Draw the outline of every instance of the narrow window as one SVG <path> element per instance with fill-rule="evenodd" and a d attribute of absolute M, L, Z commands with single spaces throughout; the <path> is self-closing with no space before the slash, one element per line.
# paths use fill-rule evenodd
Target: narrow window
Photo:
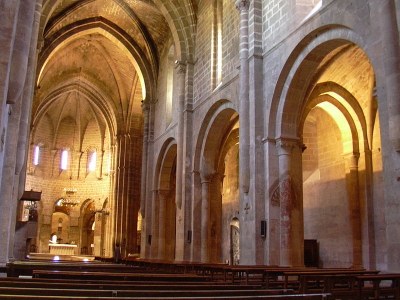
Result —
<path fill-rule="evenodd" d="M 40 149 L 40 148 L 37 144 L 34 148 L 33 159 L 33 163 L 36 167 L 39 163 Z"/>
<path fill-rule="evenodd" d="M 96 151 L 93 151 L 89 152 L 88 169 L 89 172 L 95 171 L 96 169 L 97 152 Z"/>
<path fill-rule="evenodd" d="M 166 94 L 166 122 L 167 126 L 171 123 L 172 119 L 173 97 L 173 90 L 174 68 L 174 64 L 175 50 L 174 46 L 171 46 L 169 51 L 167 63 L 166 74 L 166 81 L 167 79 L 166 86 L 167 87 Z"/>
<path fill-rule="evenodd" d="M 68 150 L 62 150 L 61 157 L 61 169 L 63 170 L 67 170 L 68 162 Z"/>
<path fill-rule="evenodd" d="M 212 69 L 211 80 L 212 88 L 214 89 L 218 87 L 222 80 L 222 35 L 223 9 L 221 0 L 214 0 L 213 9 L 213 22 L 211 34 L 211 71 Z"/>

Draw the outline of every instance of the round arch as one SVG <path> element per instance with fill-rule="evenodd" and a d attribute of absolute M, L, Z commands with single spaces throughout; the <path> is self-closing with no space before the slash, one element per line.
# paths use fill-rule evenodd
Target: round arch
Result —
<path fill-rule="evenodd" d="M 158 248 L 157 253 L 153 253 L 153 256 L 158 256 L 159 259 L 168 259 L 170 260 L 175 258 L 176 238 L 176 205 L 175 194 L 176 172 L 177 146 L 176 141 L 172 138 L 170 138 L 165 141 L 163 146 L 161 149 L 156 166 L 156 172 L 155 189 L 157 192 L 156 200 L 154 204 L 157 208 L 153 211 L 158 211 L 158 215 L 153 216 L 154 220 L 159 220 L 154 223 L 158 224 L 158 227 L 154 228 L 153 236 L 158 238 L 154 246 Z"/>
<path fill-rule="evenodd" d="M 219 262 L 230 259 L 229 248 L 229 231 L 230 227 L 229 223 L 232 217 L 238 209 L 238 193 L 232 194 L 234 198 L 231 203 L 227 204 L 229 208 L 223 216 L 222 190 L 223 186 L 224 174 L 219 173 L 224 170 L 223 166 L 222 155 L 228 151 L 227 147 L 236 145 L 238 133 L 238 114 L 233 105 L 229 100 L 221 99 L 210 108 L 204 117 L 198 136 L 195 150 L 194 165 L 195 174 L 194 183 L 194 189 L 202 192 L 194 194 L 194 206 L 202 207 L 193 212 L 193 220 L 198 220 L 198 224 L 194 224 L 193 228 L 194 232 L 194 243 L 193 247 L 198 247 L 201 251 L 199 259 L 205 262 Z M 236 153 L 237 159 L 237 152 L 233 151 L 232 154 Z M 228 233 L 223 235 L 227 229 Z M 223 220 L 227 219 L 227 223 Z"/>
<path fill-rule="evenodd" d="M 314 86 L 315 82 L 315 74 L 319 73 L 323 60 L 329 53 L 333 53 L 340 50 L 349 45 L 364 45 L 363 39 L 359 36 L 349 29 L 345 27 L 337 25 L 332 25 L 319 28 L 307 35 L 293 50 L 289 56 L 285 65 L 278 79 L 278 83 L 273 95 L 271 109 L 269 115 L 268 135 L 277 137 L 297 138 L 299 124 L 305 100 L 311 91 L 308 87 Z"/>
<path fill-rule="evenodd" d="M 194 170 L 200 171 L 201 167 L 203 150 L 205 146 L 207 136 L 214 121 L 220 113 L 226 110 L 231 111 L 231 115 L 228 117 L 229 114 L 227 114 L 227 120 L 236 117 L 238 115 L 234 106 L 233 103 L 225 99 L 221 99 L 215 103 L 208 111 L 204 118 L 203 117 L 202 125 L 199 131 L 194 154 L 193 158 L 193 162 Z"/>
<path fill-rule="evenodd" d="M 342 86 L 334 82 L 323 82 L 316 85 L 308 98 L 311 100 L 306 102 L 304 107 L 300 122 L 298 136 L 301 136 L 301 132 L 304 124 L 305 119 L 311 109 L 323 101 L 327 101 L 338 107 L 345 115 L 352 129 L 353 134 L 358 136 L 354 136 L 353 141 L 359 141 L 359 137 L 363 141 L 358 148 L 354 144 L 354 150 L 358 151 L 361 146 L 361 151 L 365 149 L 371 148 L 367 141 L 369 141 L 367 129 L 367 123 L 364 112 L 356 98 L 346 89 Z"/>
<path fill-rule="evenodd" d="M 171 190 L 170 181 L 170 176 L 173 165 L 176 159 L 177 151 L 177 146 L 176 142 L 173 138 L 169 138 L 164 144 L 160 151 L 159 158 L 155 170 L 156 170 L 155 174 L 157 179 L 154 184 L 155 184 L 155 189 L 162 190 Z"/>

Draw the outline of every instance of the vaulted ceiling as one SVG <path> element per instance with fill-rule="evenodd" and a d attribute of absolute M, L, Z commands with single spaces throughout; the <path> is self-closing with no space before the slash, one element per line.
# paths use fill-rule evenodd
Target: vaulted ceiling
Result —
<path fill-rule="evenodd" d="M 37 88 L 33 106 L 33 127 L 37 125 L 44 116 L 54 124 L 60 124 L 64 118 L 74 118 L 83 133 L 86 124 L 94 120 L 98 123 L 98 128 L 103 132 L 106 123 L 112 133 L 130 130 L 135 116 L 140 115 L 142 101 L 150 101 L 155 88 L 161 55 L 174 43 L 176 59 L 189 59 L 192 49 L 192 34 L 196 24 L 196 1 L 190 0 L 44 0 L 40 22 L 38 63 L 37 68 Z"/>

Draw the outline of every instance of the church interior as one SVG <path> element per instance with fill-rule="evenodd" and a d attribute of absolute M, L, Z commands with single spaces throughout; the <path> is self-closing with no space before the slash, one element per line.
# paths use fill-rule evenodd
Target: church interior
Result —
<path fill-rule="evenodd" d="M 113 0 L 1 0 L 0 5 L 0 90 L 3 98 L 0 108 L 1 141 L 0 146 L 0 269 L 15 261 L 71 256 L 94 260 L 136 260 L 198 263 L 234 266 L 260 266 L 341 268 L 400 272 L 400 2 L 396 0 Z"/>

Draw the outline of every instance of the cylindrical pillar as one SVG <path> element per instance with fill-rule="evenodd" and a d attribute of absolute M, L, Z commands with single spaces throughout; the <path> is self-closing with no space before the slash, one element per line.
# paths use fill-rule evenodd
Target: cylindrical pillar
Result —
<path fill-rule="evenodd" d="M 287 266 L 298 266 L 303 264 L 303 248 L 301 243 L 304 237 L 298 236 L 304 232 L 298 229 L 303 226 L 301 215 L 302 217 L 302 212 L 298 211 L 303 207 L 297 202 L 301 201 L 297 197 L 296 192 L 292 169 L 292 158 L 294 147 L 299 147 L 299 140 L 279 138 L 276 143 L 279 159 L 279 186 L 280 208 L 280 265 Z"/>
<path fill-rule="evenodd" d="M 3 243 L 0 248 L 0 265 L 13 258 L 13 251 L 16 216 L 16 200 L 20 186 L 19 177 L 16 171 L 20 172 L 22 165 L 18 165 L 16 153 L 18 148 L 22 112 L 25 107 L 23 104 L 22 97 L 24 89 L 30 83 L 26 81 L 26 76 L 31 42 L 34 42 L 31 35 L 34 24 L 35 9 L 36 1 L 22 1 L 19 5 L 18 16 L 15 20 L 14 7 L 10 7 L 8 3 L 4 3 L 5 8 L 11 8 L 12 18 L 13 22 L 17 21 L 12 27 L 8 27 L 13 31 L 7 33 L 11 38 L 15 33 L 14 43 L 12 49 L 11 64 L 9 70 L 7 97 L 7 103 L 12 105 L 6 108 L 9 110 L 8 119 L 3 121 L 7 132 L 3 132 L 5 142 L 4 157 L 4 161 L 0 179 L 1 183 L 0 214 L 1 223 L 0 221 L 0 239 Z M 22 147 L 20 153 L 24 154 Z M 15 4 L 19 3 L 18 0 Z"/>
<path fill-rule="evenodd" d="M 19 13 L 18 17 L 17 30 L 15 38 L 11 61 L 11 65 L 7 98 L 7 103 L 12 104 L 16 103 L 22 95 L 25 84 L 27 73 L 32 31 L 34 25 L 34 21 L 36 1 L 22 1 L 19 8 Z"/>
<path fill-rule="evenodd" d="M 362 268 L 362 240 L 361 219 L 360 202 L 359 187 L 358 164 L 359 157 L 359 153 L 353 153 L 344 155 L 346 162 L 347 184 L 348 190 L 350 209 L 353 243 L 353 268 Z"/>
<path fill-rule="evenodd" d="M 0 43 L 0 93 L 1 97 L 0 110 L 0 124 L 4 124 L 7 120 L 3 120 L 4 116 L 4 110 L 9 108 L 6 105 L 7 96 L 9 79 L 9 74 L 11 66 L 11 59 L 12 54 L 16 31 L 16 26 L 18 19 L 18 13 L 21 0 L 5 0 L 1 2 L 0 18 L 1 20 Z"/>
<path fill-rule="evenodd" d="M 146 207 L 145 203 L 146 199 L 146 188 L 147 168 L 148 151 L 149 133 L 149 121 L 150 123 L 149 112 L 150 108 L 147 100 L 142 101 L 143 124 L 143 148 L 142 157 L 141 180 L 141 203 L 140 208 L 141 214 L 144 219 L 145 215 L 145 207 Z"/>
<path fill-rule="evenodd" d="M 157 258 L 159 249 L 158 247 L 159 245 L 159 227 L 161 223 L 159 222 L 159 218 L 156 216 L 159 216 L 159 191 L 157 190 L 153 190 L 152 195 L 153 193 L 152 200 L 152 214 L 150 215 L 154 216 L 152 219 L 150 232 L 152 237 L 151 236 L 150 254 L 151 258 Z"/>
<path fill-rule="evenodd" d="M 400 82 L 400 55 L 399 34 L 397 25 L 396 12 L 397 12 L 396 5 L 394 0 L 380 0 L 382 1 L 376 2 L 379 16 L 380 28 L 379 34 L 382 36 L 383 48 L 383 53 L 382 58 L 384 62 L 385 81 L 389 115 L 389 136 L 394 148 L 398 152 L 400 152 Z"/>
<path fill-rule="evenodd" d="M 210 186 L 210 178 L 206 177 L 202 177 L 201 184 L 202 188 L 201 217 L 201 262 L 209 262 L 210 257 L 209 256 L 209 232 L 210 212 L 209 208 L 210 204 L 210 196 L 209 192 Z"/>
<path fill-rule="evenodd" d="M 121 246 L 121 252 L 124 257 L 130 250 L 127 247 L 127 239 L 126 234 L 131 231 L 128 230 L 129 218 L 129 202 L 130 183 L 131 179 L 129 170 L 131 161 L 130 157 L 132 152 L 131 149 L 131 138 L 129 133 L 121 133 L 117 135 L 118 153 L 118 160 L 116 176 L 115 197 L 115 239 L 114 243 L 120 242 Z"/>
<path fill-rule="evenodd" d="M 240 30 L 239 34 L 240 38 L 239 51 L 240 66 L 239 79 L 239 120 L 240 124 L 239 133 L 239 167 L 240 171 L 239 177 L 240 181 L 241 193 L 248 193 L 249 189 L 250 177 L 249 152 L 250 151 L 249 124 L 249 64 L 248 60 L 249 56 L 249 38 L 248 34 L 249 30 L 248 26 L 249 20 L 249 10 L 250 0 L 236 0 L 236 6 L 240 13 Z"/>
<path fill-rule="evenodd" d="M 165 230 L 166 226 L 166 204 L 167 198 L 170 192 L 169 190 L 161 190 L 158 192 L 159 210 L 159 222 L 158 220 L 159 225 L 158 230 L 159 230 L 158 235 L 159 240 L 158 245 L 158 259 L 165 259 L 165 240 L 166 234 Z"/>
<path fill-rule="evenodd" d="M 176 190 L 176 204 L 178 209 L 181 209 L 182 203 L 182 197 L 183 189 L 182 191 L 183 175 L 182 177 L 183 172 L 184 150 L 183 152 L 184 134 L 184 122 L 185 90 L 186 64 L 177 60 L 176 64 L 178 87 L 178 118 L 177 151 Z"/>

